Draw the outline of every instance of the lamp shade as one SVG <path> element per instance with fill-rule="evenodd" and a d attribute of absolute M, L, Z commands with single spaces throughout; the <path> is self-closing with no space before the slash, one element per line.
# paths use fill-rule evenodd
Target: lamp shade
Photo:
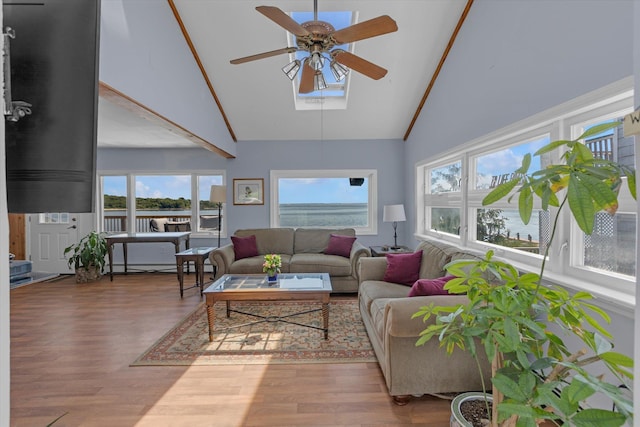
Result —
<path fill-rule="evenodd" d="M 404 206 L 403 204 L 398 204 L 394 205 L 385 205 L 383 212 L 383 222 L 397 222 L 406 221 Z"/>
<path fill-rule="evenodd" d="M 210 197 L 209 201 L 215 203 L 225 203 L 226 201 L 226 186 L 224 185 L 212 185 L 211 188 L 210 193 Z"/>

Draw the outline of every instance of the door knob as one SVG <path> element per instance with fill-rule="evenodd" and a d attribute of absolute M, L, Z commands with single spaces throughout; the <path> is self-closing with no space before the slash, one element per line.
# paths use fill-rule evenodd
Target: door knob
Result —
<path fill-rule="evenodd" d="M 71 225 L 73 226 L 68 227 L 68 229 L 75 229 L 78 227 L 75 225 Z"/>

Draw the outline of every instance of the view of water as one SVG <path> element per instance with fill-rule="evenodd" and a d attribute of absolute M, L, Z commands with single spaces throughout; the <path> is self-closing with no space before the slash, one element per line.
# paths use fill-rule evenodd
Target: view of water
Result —
<path fill-rule="evenodd" d="M 367 204 L 363 203 L 355 203 L 351 204 L 343 203 L 338 204 L 284 204 L 280 205 L 280 225 L 287 227 L 309 227 L 320 226 L 329 227 L 333 226 L 340 227 L 362 227 L 367 226 L 368 219 Z"/>

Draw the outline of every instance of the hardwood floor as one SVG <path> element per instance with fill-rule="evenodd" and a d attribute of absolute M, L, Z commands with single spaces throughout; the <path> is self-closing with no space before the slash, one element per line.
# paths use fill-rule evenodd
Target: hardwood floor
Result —
<path fill-rule="evenodd" d="M 115 276 L 112 283 L 106 276 L 99 283 L 77 284 L 72 277 L 20 287 L 11 291 L 11 427 L 44 426 L 63 413 L 68 413 L 53 427 L 72 426 L 177 426 L 405 426 L 412 425 L 437 427 L 449 425 L 449 401 L 431 397 L 421 397 L 402 407 L 392 404 L 377 363 L 166 367 L 128 367 L 132 361 L 201 302 L 197 289 L 186 290 L 181 301 L 175 274 L 132 274 Z M 185 277 L 185 284 L 192 283 L 192 274 Z"/>

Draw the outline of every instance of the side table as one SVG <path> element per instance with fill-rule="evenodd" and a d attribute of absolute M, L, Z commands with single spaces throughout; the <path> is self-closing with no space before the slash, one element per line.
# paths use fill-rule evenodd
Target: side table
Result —
<path fill-rule="evenodd" d="M 195 265 L 196 284 L 186 289 L 190 289 L 194 287 L 200 287 L 200 294 L 202 297 L 204 285 L 204 264 L 209 255 L 215 248 L 213 247 L 197 247 L 195 248 L 191 248 L 175 254 L 180 291 L 180 296 L 182 299 L 184 289 L 183 285 L 184 279 L 184 273 L 183 266 L 186 261 L 188 266 L 189 261 L 193 261 Z"/>
<path fill-rule="evenodd" d="M 413 250 L 406 246 L 401 246 L 397 249 L 393 249 L 389 246 L 370 246 L 370 250 L 373 257 L 383 257 L 387 254 L 394 254 L 413 253 Z"/>

